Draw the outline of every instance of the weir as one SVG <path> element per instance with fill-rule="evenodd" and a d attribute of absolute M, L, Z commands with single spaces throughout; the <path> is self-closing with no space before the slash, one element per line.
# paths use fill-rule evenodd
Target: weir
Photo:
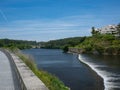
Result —
<path fill-rule="evenodd" d="M 18 81 L 19 81 L 21 90 L 49 90 L 41 80 L 33 73 L 30 69 L 19 57 L 12 53 L 8 51 L 1 49 L 0 49 L 3 53 L 4 52 L 10 61 L 10 63 L 13 69 L 16 74 Z"/>
<path fill-rule="evenodd" d="M 104 90 L 120 90 L 120 83 L 116 81 L 119 80 L 120 80 L 120 77 L 119 79 L 120 75 L 115 73 L 114 73 L 104 70 L 100 69 L 101 67 L 105 67 L 103 68 L 107 67 L 107 66 L 94 63 L 91 62 L 86 60 L 86 58 L 80 54 L 79 55 L 78 57 L 81 62 L 87 65 L 94 71 L 102 78 L 103 78 L 104 86 Z"/>

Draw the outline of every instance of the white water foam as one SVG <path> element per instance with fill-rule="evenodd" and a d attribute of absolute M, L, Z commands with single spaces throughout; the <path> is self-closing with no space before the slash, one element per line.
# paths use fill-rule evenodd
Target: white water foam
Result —
<path fill-rule="evenodd" d="M 100 77 L 103 78 L 104 81 L 104 90 L 114 90 L 117 89 L 117 90 L 120 89 L 120 83 L 119 82 L 114 82 L 115 80 L 120 80 L 120 75 L 118 75 L 114 73 L 108 72 L 108 71 L 102 70 L 100 69 L 100 67 L 107 67 L 102 65 L 96 65 L 96 63 L 93 63 L 86 60 L 85 60 L 86 58 L 83 56 L 82 55 L 79 55 L 78 59 L 79 58 L 79 60 L 83 63 L 87 65 L 98 74 Z M 115 76 L 117 76 L 115 77 Z M 116 78 L 116 77 L 118 77 Z"/>

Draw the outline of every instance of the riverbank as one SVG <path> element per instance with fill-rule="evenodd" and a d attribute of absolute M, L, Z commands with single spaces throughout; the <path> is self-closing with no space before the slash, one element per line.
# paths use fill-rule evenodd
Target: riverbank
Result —
<path fill-rule="evenodd" d="M 112 35 L 107 34 L 103 35 L 99 34 L 101 35 L 90 36 L 92 37 L 86 37 L 84 41 L 81 43 L 80 43 L 77 45 L 73 47 L 69 47 L 69 50 L 67 51 L 78 53 L 89 53 L 93 54 L 106 55 L 120 55 L 120 38 L 118 38 Z"/>
<path fill-rule="evenodd" d="M 107 55 L 120 55 L 120 38 L 118 37 L 113 36 L 115 35 L 109 34 L 98 34 L 96 35 L 84 37 L 73 38 L 58 40 L 49 41 L 45 43 L 40 44 L 43 46 L 40 48 L 55 49 L 62 49 L 64 53 L 65 52 L 69 51 L 71 50 L 72 52 L 79 53 L 88 53 L 92 54 Z"/>
<path fill-rule="evenodd" d="M 19 57 L 32 71 L 40 80 L 42 80 L 43 83 L 47 86 L 49 90 L 70 90 L 67 86 L 66 87 L 62 81 L 61 81 L 55 76 L 45 71 L 41 70 L 38 69 L 32 57 L 28 55 L 23 54 L 19 49 L 14 49 L 10 50 L 10 51 Z"/>

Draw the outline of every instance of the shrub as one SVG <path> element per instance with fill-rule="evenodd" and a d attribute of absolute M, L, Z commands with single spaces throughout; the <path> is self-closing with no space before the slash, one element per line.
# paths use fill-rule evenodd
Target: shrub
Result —
<path fill-rule="evenodd" d="M 90 52 L 90 50 L 91 52 L 93 47 L 89 44 L 86 46 L 85 45 L 85 49 L 84 47 L 85 51 L 86 51 Z"/>
<path fill-rule="evenodd" d="M 103 47 L 99 45 L 94 45 L 94 50 L 98 51 L 101 55 L 104 51 L 104 47 Z"/>
<path fill-rule="evenodd" d="M 102 39 L 105 40 L 112 41 L 110 40 L 115 40 L 115 36 L 114 36 L 110 34 L 106 34 L 102 36 Z"/>
<path fill-rule="evenodd" d="M 62 48 L 64 50 L 62 51 L 66 53 L 66 51 L 67 53 L 69 48 L 68 47 L 70 46 L 66 45 Z"/>

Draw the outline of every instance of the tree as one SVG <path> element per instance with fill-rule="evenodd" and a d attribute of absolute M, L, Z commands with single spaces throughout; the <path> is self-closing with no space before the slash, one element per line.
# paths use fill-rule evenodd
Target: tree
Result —
<path fill-rule="evenodd" d="M 101 33 L 97 30 L 95 30 L 95 27 L 92 27 L 92 33 L 91 31 L 92 35 L 92 36 L 96 36 L 97 35 Z"/>
<path fill-rule="evenodd" d="M 92 33 L 91 31 L 92 35 L 95 35 L 95 31 L 96 33 L 95 28 L 96 27 L 92 27 Z"/>
<path fill-rule="evenodd" d="M 63 52 L 66 53 L 68 52 L 69 48 L 68 44 L 67 46 L 66 44 L 63 48 Z"/>

